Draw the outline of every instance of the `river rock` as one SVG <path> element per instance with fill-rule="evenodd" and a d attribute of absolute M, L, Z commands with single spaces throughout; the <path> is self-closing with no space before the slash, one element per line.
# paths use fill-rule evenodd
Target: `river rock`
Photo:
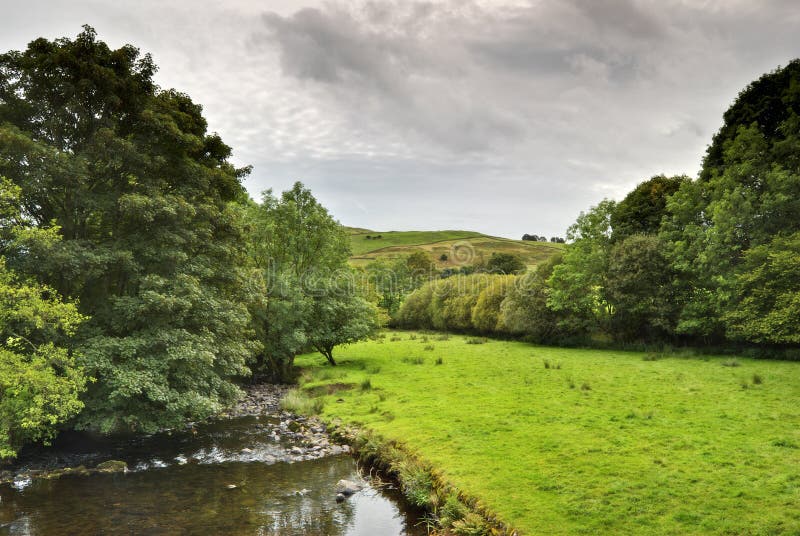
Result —
<path fill-rule="evenodd" d="M 127 463 L 123 461 L 117 460 L 108 460 L 97 465 L 96 468 L 97 471 L 103 473 L 110 473 L 125 472 L 128 470 Z"/>
<path fill-rule="evenodd" d="M 337 494 L 341 494 L 347 497 L 352 495 L 363 489 L 363 484 L 343 479 L 338 481 L 336 485 L 335 490 Z"/>

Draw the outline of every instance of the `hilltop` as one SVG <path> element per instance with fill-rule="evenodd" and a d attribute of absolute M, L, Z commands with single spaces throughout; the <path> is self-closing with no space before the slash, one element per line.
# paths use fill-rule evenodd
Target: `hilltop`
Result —
<path fill-rule="evenodd" d="M 428 252 L 439 268 L 457 267 L 486 260 L 494 253 L 512 253 L 519 256 L 530 266 L 535 266 L 563 248 L 563 244 L 517 240 L 492 236 L 473 231 L 455 230 L 427 231 L 396 231 L 380 232 L 361 228 L 345 227 L 350 235 L 352 252 L 351 263 L 358 265 L 363 265 L 378 258 L 396 258 L 418 251 Z"/>

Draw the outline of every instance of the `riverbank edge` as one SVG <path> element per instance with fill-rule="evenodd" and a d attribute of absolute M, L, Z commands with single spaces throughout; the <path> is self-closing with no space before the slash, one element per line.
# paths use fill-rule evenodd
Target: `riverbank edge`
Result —
<path fill-rule="evenodd" d="M 469 495 L 447 481 L 442 472 L 421 458 L 406 445 L 394 440 L 387 439 L 367 428 L 351 423 L 345 423 L 339 418 L 326 419 L 318 416 L 327 425 L 329 435 L 333 441 L 348 445 L 352 453 L 365 468 L 375 470 L 379 475 L 397 483 L 406 499 L 413 505 L 427 512 L 426 520 L 430 525 L 430 535 L 435 536 L 466 535 L 523 536 L 520 532 L 504 522 L 477 497 Z M 453 496 L 457 499 L 461 510 L 452 502 Z M 459 513 L 458 518 L 451 518 L 455 513 Z"/>

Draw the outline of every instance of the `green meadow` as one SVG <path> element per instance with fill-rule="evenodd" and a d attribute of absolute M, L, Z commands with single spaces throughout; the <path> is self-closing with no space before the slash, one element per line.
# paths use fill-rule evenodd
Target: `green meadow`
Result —
<path fill-rule="evenodd" d="M 303 369 L 302 387 L 323 399 L 322 417 L 354 423 L 399 443 L 442 472 L 445 479 L 495 512 L 502 520 L 526 534 L 800 534 L 800 363 L 687 354 L 665 355 L 649 353 L 555 348 L 453 335 L 388 332 L 379 338 L 337 350 L 338 367 L 330 368 L 318 353 L 297 358 Z"/>
<path fill-rule="evenodd" d="M 353 255 L 359 255 L 380 249 L 392 247 L 421 245 L 437 242 L 475 238 L 485 236 L 480 233 L 471 231 L 446 230 L 440 231 L 395 231 L 383 232 L 358 229 L 359 233 L 350 232 L 351 246 Z M 367 235 L 372 237 L 380 235 L 381 239 L 366 239 Z"/>
<path fill-rule="evenodd" d="M 395 259 L 404 257 L 418 251 L 427 253 L 438 269 L 451 268 L 458 268 L 463 265 L 486 261 L 495 253 L 509 253 L 518 256 L 530 267 L 537 265 L 564 248 L 564 244 L 526 241 L 491 236 L 471 231 L 403 231 L 379 232 L 347 227 L 350 240 L 352 255 L 349 261 L 355 265 L 363 265 L 380 258 Z M 372 238 L 381 235 L 380 239 Z"/>

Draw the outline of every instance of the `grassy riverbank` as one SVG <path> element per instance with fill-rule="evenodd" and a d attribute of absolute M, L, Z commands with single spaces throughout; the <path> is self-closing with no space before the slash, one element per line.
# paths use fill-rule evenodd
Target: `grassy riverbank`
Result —
<path fill-rule="evenodd" d="M 565 534 L 607 532 L 647 534 L 683 533 L 798 534 L 800 525 L 800 403 L 800 363 L 709 357 L 666 357 L 641 353 L 539 347 L 521 343 L 392 331 L 383 338 L 338 350 L 339 368 L 329 368 L 317 353 L 300 357 L 297 362 L 305 369 L 303 387 L 324 399 L 323 417 L 355 423 L 388 439 L 399 442 L 441 471 L 444 478 L 467 494 L 476 497 L 509 524 L 528 533 Z"/>

